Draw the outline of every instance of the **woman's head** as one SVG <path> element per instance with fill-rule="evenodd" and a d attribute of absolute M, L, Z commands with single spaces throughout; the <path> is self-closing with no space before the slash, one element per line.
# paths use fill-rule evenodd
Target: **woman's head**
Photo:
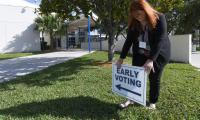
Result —
<path fill-rule="evenodd" d="M 138 24 L 139 21 L 140 23 L 144 22 L 148 23 L 148 24 L 151 28 L 155 28 L 157 23 L 158 16 L 157 11 L 153 9 L 149 3 L 145 0 L 132 0 L 131 5 L 130 3 L 129 14 L 129 22 L 128 24 L 129 28 Z"/>

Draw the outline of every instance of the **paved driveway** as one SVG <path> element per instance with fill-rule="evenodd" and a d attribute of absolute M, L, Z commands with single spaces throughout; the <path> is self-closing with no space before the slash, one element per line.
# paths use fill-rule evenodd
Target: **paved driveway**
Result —
<path fill-rule="evenodd" d="M 192 53 L 191 63 L 192 65 L 193 66 L 199 69 L 200 71 L 200 52 L 194 52 L 196 53 Z"/>
<path fill-rule="evenodd" d="M 0 82 L 7 81 L 8 81 L 17 77 L 17 76 L 21 76 L 29 74 L 46 68 L 50 66 L 64 62 L 68 60 L 83 56 L 84 55 L 88 54 L 88 52 L 87 51 L 79 50 L 77 51 L 72 51 L 56 52 L 43 54 L 35 55 L 24 57 L 17 58 L 13 59 L 5 60 L 0 61 Z"/>

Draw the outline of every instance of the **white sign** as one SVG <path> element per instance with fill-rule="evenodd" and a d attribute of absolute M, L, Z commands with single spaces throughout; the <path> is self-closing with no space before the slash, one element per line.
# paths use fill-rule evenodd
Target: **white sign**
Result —
<path fill-rule="evenodd" d="M 127 98 L 133 101 L 142 105 L 146 106 L 146 89 L 147 73 L 146 73 L 144 68 L 142 67 L 138 67 L 126 65 L 122 65 L 120 69 L 117 68 L 116 64 L 113 64 L 112 67 L 112 91 L 115 93 L 119 94 L 119 95 Z"/>

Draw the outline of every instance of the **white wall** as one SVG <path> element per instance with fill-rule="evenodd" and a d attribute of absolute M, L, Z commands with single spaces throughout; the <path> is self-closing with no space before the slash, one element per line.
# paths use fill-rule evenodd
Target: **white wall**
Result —
<path fill-rule="evenodd" d="M 177 35 L 173 36 L 169 36 L 171 43 L 171 60 L 179 62 L 191 63 L 192 46 L 192 35 Z M 125 40 L 121 35 L 118 42 L 117 42 L 115 50 L 120 52 L 122 49 L 122 48 Z M 92 42 L 91 45 L 92 49 L 95 50 L 100 50 L 100 43 L 98 42 Z M 102 50 L 108 50 L 108 41 L 102 41 Z M 82 49 L 87 49 L 88 47 L 88 43 L 82 43 L 81 46 Z M 132 53 L 132 48 L 130 48 L 130 53 Z"/>
<path fill-rule="evenodd" d="M 45 43 L 46 41 L 48 46 L 49 44 L 50 46 L 50 37 L 48 33 L 44 33 L 43 35 Z"/>
<path fill-rule="evenodd" d="M 63 36 L 61 38 L 61 49 L 66 49 L 66 38 L 67 37 Z"/>
<path fill-rule="evenodd" d="M 188 63 L 191 63 L 192 46 L 192 35 L 188 35 L 190 34 L 186 35 L 180 35 L 170 36 L 171 46 L 171 60 L 176 61 Z"/>
<path fill-rule="evenodd" d="M 66 36 L 63 35 L 62 37 L 61 35 L 61 48 L 56 48 L 59 49 L 64 49 L 62 50 L 66 49 Z M 47 45 L 50 45 L 50 37 L 48 33 L 44 33 L 44 41 L 47 42 Z M 59 37 L 60 37 L 60 36 L 56 36 Z"/>
<path fill-rule="evenodd" d="M 100 42 L 91 42 L 91 49 L 94 50 L 100 50 Z M 102 41 L 102 50 L 108 50 L 108 41 Z M 81 44 L 81 48 L 84 49 L 88 49 L 88 42 L 82 42 Z"/>
<path fill-rule="evenodd" d="M 125 41 L 125 40 L 126 39 L 121 36 L 119 36 L 118 40 L 119 38 L 119 40 L 116 45 L 115 50 L 116 51 L 121 51 L 122 48 Z M 100 50 L 100 42 L 91 42 L 91 48 L 94 50 Z M 108 50 L 108 41 L 102 41 L 102 50 Z M 85 43 L 81 43 L 81 48 L 83 49 L 87 49 L 88 47 L 88 42 L 83 42 Z M 131 48 L 130 51 L 131 53 Z"/>
<path fill-rule="evenodd" d="M 0 16 L 1 14 L 0 21 L 0 53 L 17 52 L 25 52 L 40 51 L 41 47 L 40 48 L 40 43 L 39 32 L 38 32 L 34 30 L 35 26 L 34 24 L 34 20 L 37 16 L 34 13 L 34 8 L 26 7 L 20 7 L 4 5 L 0 5 Z"/>

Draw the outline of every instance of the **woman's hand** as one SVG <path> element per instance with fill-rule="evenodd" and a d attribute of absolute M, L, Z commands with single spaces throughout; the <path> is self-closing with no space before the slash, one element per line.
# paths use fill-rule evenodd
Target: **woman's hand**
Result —
<path fill-rule="evenodd" d="M 123 59 L 119 58 L 121 59 L 118 59 L 116 63 L 117 67 L 117 68 L 121 68 L 121 64 L 123 64 Z"/>
<path fill-rule="evenodd" d="M 150 73 L 152 69 L 153 72 L 155 72 L 153 64 L 153 60 L 148 59 L 144 65 L 142 66 L 144 67 L 146 72 Z"/>

